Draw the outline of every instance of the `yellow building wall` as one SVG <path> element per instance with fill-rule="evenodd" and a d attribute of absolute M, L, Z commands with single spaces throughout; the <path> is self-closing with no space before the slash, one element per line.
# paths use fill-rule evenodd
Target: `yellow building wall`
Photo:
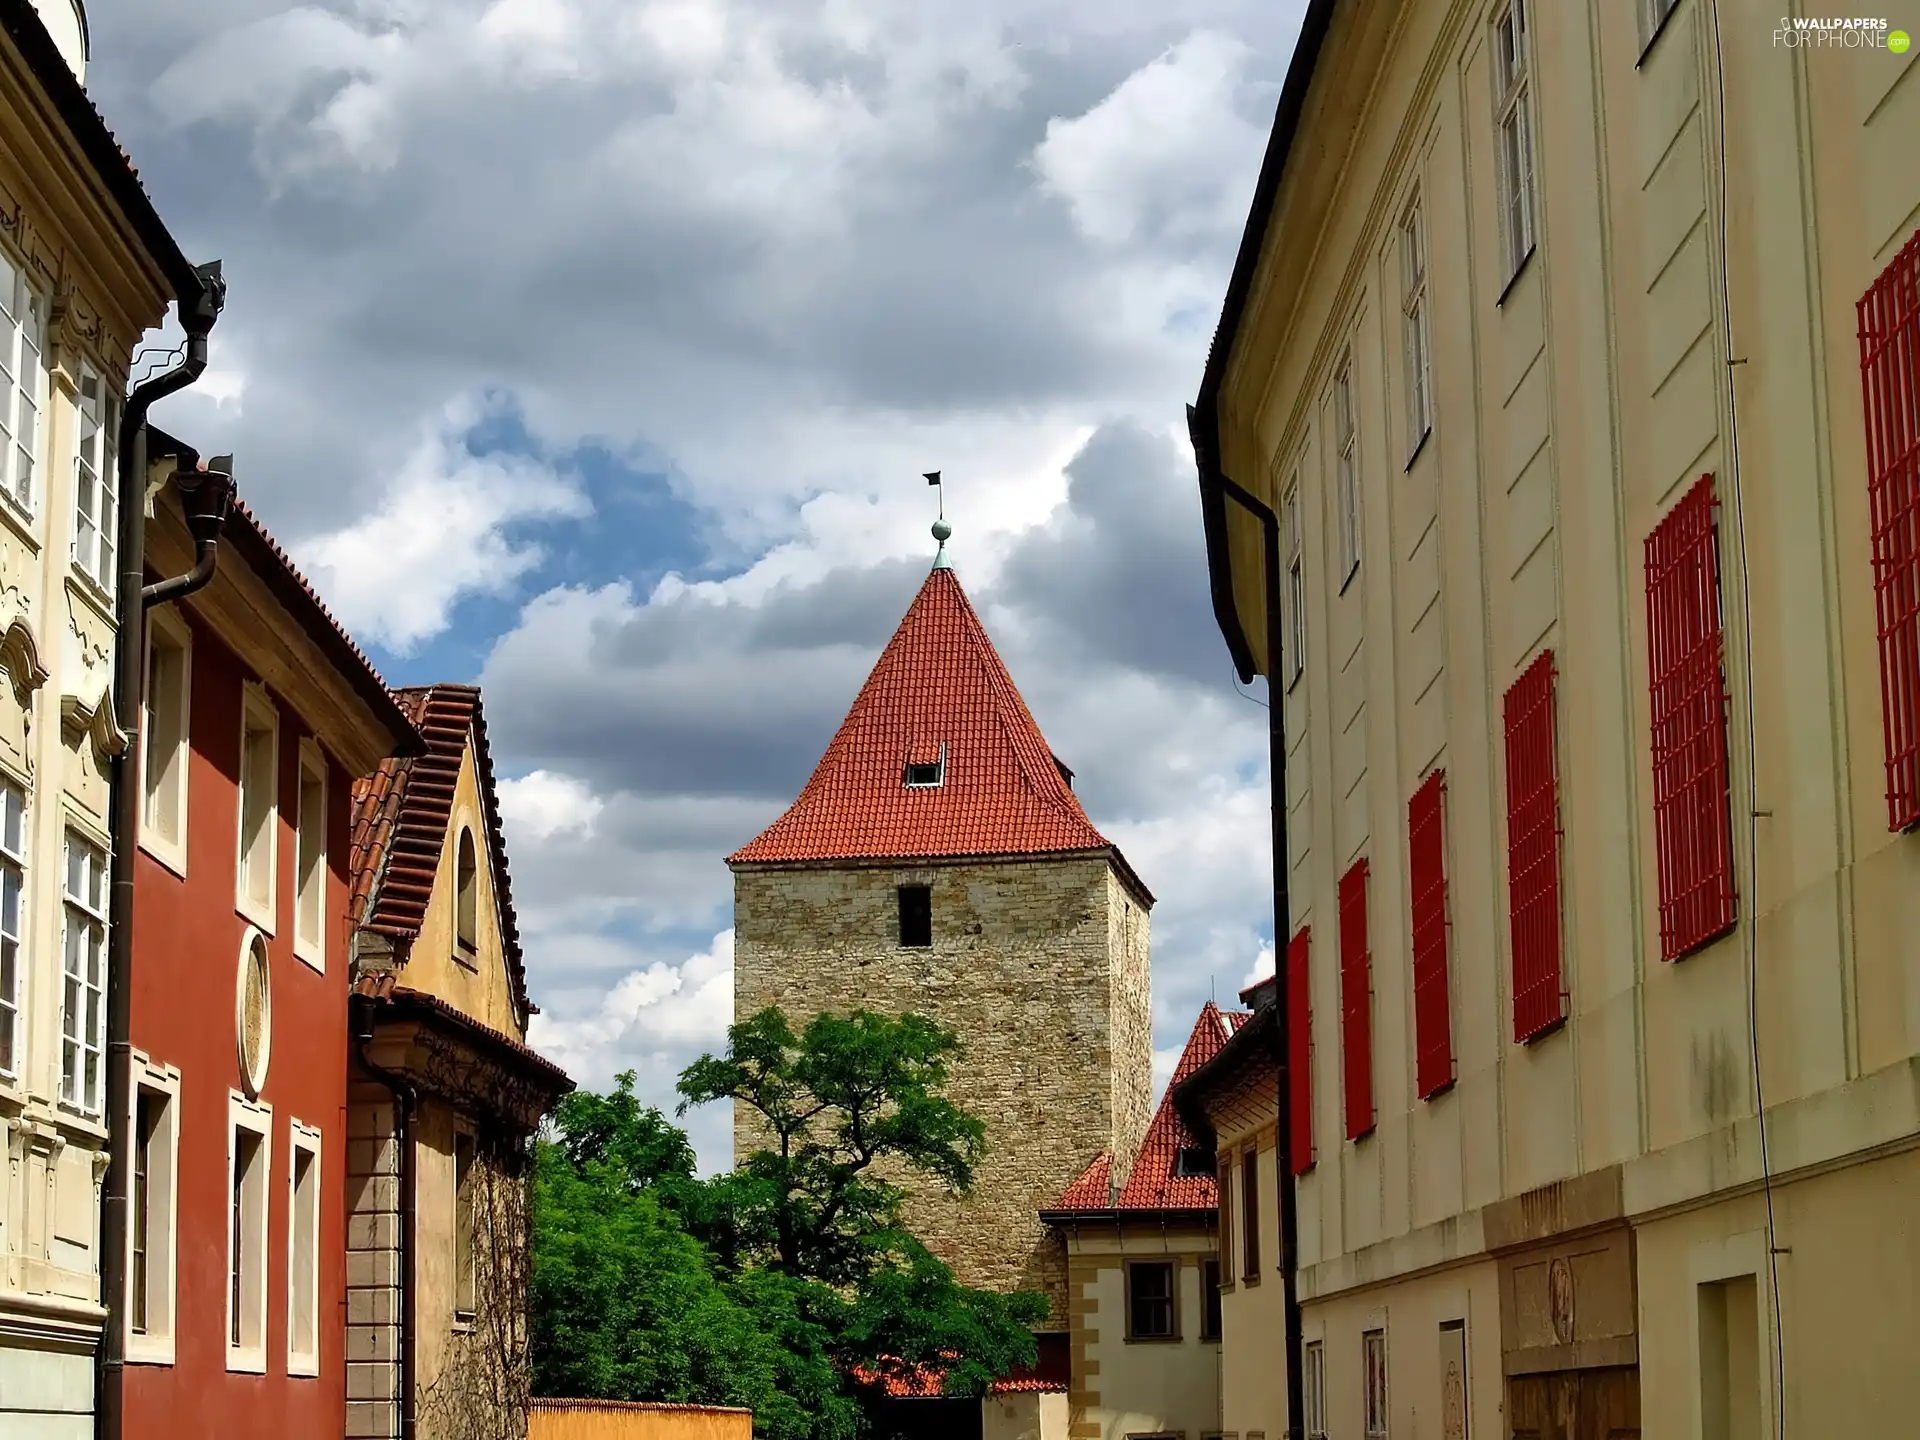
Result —
<path fill-rule="evenodd" d="M 485 814 L 474 753 L 470 743 L 463 757 L 452 805 L 448 830 L 430 900 L 400 978 L 404 985 L 439 996 L 470 1016 L 518 1041 L 525 1038 L 515 1007 L 498 920 L 496 878 L 492 870 Z M 459 836 L 464 826 L 473 834 L 477 864 L 477 948 L 472 958 L 455 955 L 455 914 Z"/>
<path fill-rule="evenodd" d="M 619 1404 L 612 1401 L 536 1401 L 529 1417 L 528 1440 L 751 1440 L 753 1419 L 749 1411 L 690 1406 Z"/>
<path fill-rule="evenodd" d="M 1130 1435 L 1180 1432 L 1194 1438 L 1221 1430 L 1220 1343 L 1202 1339 L 1204 1261 L 1215 1256 L 1214 1236 L 1206 1226 L 1132 1224 L 1119 1229 L 1094 1225 L 1067 1228 L 1069 1303 L 1076 1383 L 1071 1432 L 1076 1440 L 1123 1440 Z M 1176 1341 L 1134 1341 L 1127 1338 L 1125 1267 L 1127 1260 L 1170 1259 L 1176 1263 Z"/>
<path fill-rule="evenodd" d="M 1221 1129 L 1217 1141 L 1221 1156 L 1235 1156 L 1226 1182 L 1232 1236 L 1228 1253 L 1223 1253 L 1221 1377 L 1221 1431 L 1241 1434 L 1262 1433 L 1270 1440 L 1281 1440 L 1285 1433 L 1284 1305 L 1278 1262 L 1280 1253 L 1272 1128 L 1268 1126 L 1259 1131 Z M 1259 1284 L 1248 1284 L 1244 1276 L 1244 1149 L 1257 1145 L 1261 1276 Z"/>

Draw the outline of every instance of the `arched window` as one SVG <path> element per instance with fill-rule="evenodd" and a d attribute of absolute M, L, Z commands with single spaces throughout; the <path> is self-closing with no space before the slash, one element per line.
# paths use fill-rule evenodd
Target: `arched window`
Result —
<path fill-rule="evenodd" d="M 477 864 L 475 843 L 471 830 L 463 827 L 459 839 L 457 864 L 456 919 L 456 945 L 461 950 L 470 954 L 477 950 Z"/>

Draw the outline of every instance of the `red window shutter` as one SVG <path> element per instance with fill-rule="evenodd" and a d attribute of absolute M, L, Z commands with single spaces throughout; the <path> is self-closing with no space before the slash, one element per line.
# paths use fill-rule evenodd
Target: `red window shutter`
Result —
<path fill-rule="evenodd" d="M 1554 706 L 1555 671 L 1552 651 L 1544 651 L 1511 687 L 1504 698 L 1510 929 L 1513 973 L 1514 1031 L 1516 1043 L 1524 1043 L 1555 1027 L 1564 1017 L 1561 946 L 1560 857 Z"/>
<path fill-rule="evenodd" d="M 1341 878 L 1338 889 L 1344 1092 L 1347 1139 L 1359 1139 L 1374 1129 L 1371 1040 L 1371 982 L 1367 922 L 1368 861 L 1363 857 Z"/>
<path fill-rule="evenodd" d="M 1409 804 L 1409 843 L 1417 1090 L 1421 1098 L 1428 1098 L 1450 1086 L 1454 1079 L 1450 1026 L 1447 897 L 1444 821 L 1445 773 L 1436 770 L 1419 786 Z"/>
<path fill-rule="evenodd" d="M 1308 965 L 1311 927 L 1303 927 L 1289 942 L 1286 959 L 1286 976 L 1289 1028 L 1288 1056 L 1290 1093 L 1290 1158 L 1293 1175 L 1305 1174 L 1314 1164 L 1311 1094 L 1311 1008 Z"/>
<path fill-rule="evenodd" d="M 1675 960 L 1730 930 L 1737 919 L 1730 822 L 1726 701 L 1713 476 L 1705 474 L 1655 529 L 1645 543 L 1651 699 L 1651 734 L 1662 959 Z"/>
<path fill-rule="evenodd" d="M 1882 692 L 1887 797 L 1890 829 L 1907 830 L 1920 823 L 1920 233 L 1916 233 L 1858 304 L 1872 549 Z"/>

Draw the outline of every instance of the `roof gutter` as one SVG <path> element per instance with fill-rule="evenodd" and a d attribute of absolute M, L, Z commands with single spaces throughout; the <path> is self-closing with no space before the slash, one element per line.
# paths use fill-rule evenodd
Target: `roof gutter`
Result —
<path fill-rule="evenodd" d="M 127 1256 L 130 1235 L 131 1019 L 135 855 L 141 813 L 136 778 L 145 652 L 145 612 L 149 597 L 144 565 L 149 440 L 148 413 L 154 403 L 193 384 L 207 369 L 209 334 L 224 308 L 226 288 L 218 260 L 193 270 L 194 287 L 180 291 L 177 310 L 187 335 L 183 363 L 136 386 L 126 402 L 119 434 L 117 487 L 119 575 L 116 596 L 116 639 L 113 695 L 116 723 L 129 739 L 111 766 L 112 820 L 108 949 L 106 1072 L 109 1141 L 101 1218 L 101 1289 L 107 1317 L 97 1356 L 96 1436 L 101 1440 L 120 1440 L 123 1434 Z M 176 598 L 211 579 L 214 561 L 213 541 L 203 542 L 193 572 L 152 587 L 161 600 Z M 211 476 L 200 484 L 202 501 L 217 501 L 218 485 Z M 226 504 L 231 502 L 231 476 L 224 477 Z"/>
<path fill-rule="evenodd" d="M 1222 480 L 1219 403 L 1225 376 L 1238 336 L 1310 86 L 1338 0 L 1309 0 L 1282 92 L 1245 227 L 1196 402 L 1188 411 L 1189 427 L 1199 469 L 1203 524 L 1214 614 L 1243 684 L 1256 674 L 1256 659 L 1238 615 L 1234 597 Z"/>

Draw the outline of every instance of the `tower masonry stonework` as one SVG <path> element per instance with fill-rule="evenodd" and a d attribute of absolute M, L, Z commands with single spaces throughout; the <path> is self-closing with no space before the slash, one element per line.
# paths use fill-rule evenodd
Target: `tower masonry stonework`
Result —
<path fill-rule="evenodd" d="M 1149 892 L 1081 810 L 1067 768 L 1051 753 L 950 568 L 936 565 L 799 798 L 775 824 L 730 858 L 735 878 L 735 1019 L 778 1005 L 798 1025 L 819 1012 L 922 1013 L 958 1033 L 963 1049 L 952 1065 L 948 1095 L 985 1122 L 987 1151 L 970 1194 L 960 1199 L 905 1177 L 911 1228 L 968 1283 L 998 1290 L 1037 1289 L 1049 1295 L 1053 1330 L 1066 1327 L 1065 1251 L 1037 1217 L 1101 1153 L 1132 1157 L 1148 1127 L 1151 1097 Z M 762 1142 L 752 1116 L 741 1107 L 734 1122 L 737 1155 Z"/>

